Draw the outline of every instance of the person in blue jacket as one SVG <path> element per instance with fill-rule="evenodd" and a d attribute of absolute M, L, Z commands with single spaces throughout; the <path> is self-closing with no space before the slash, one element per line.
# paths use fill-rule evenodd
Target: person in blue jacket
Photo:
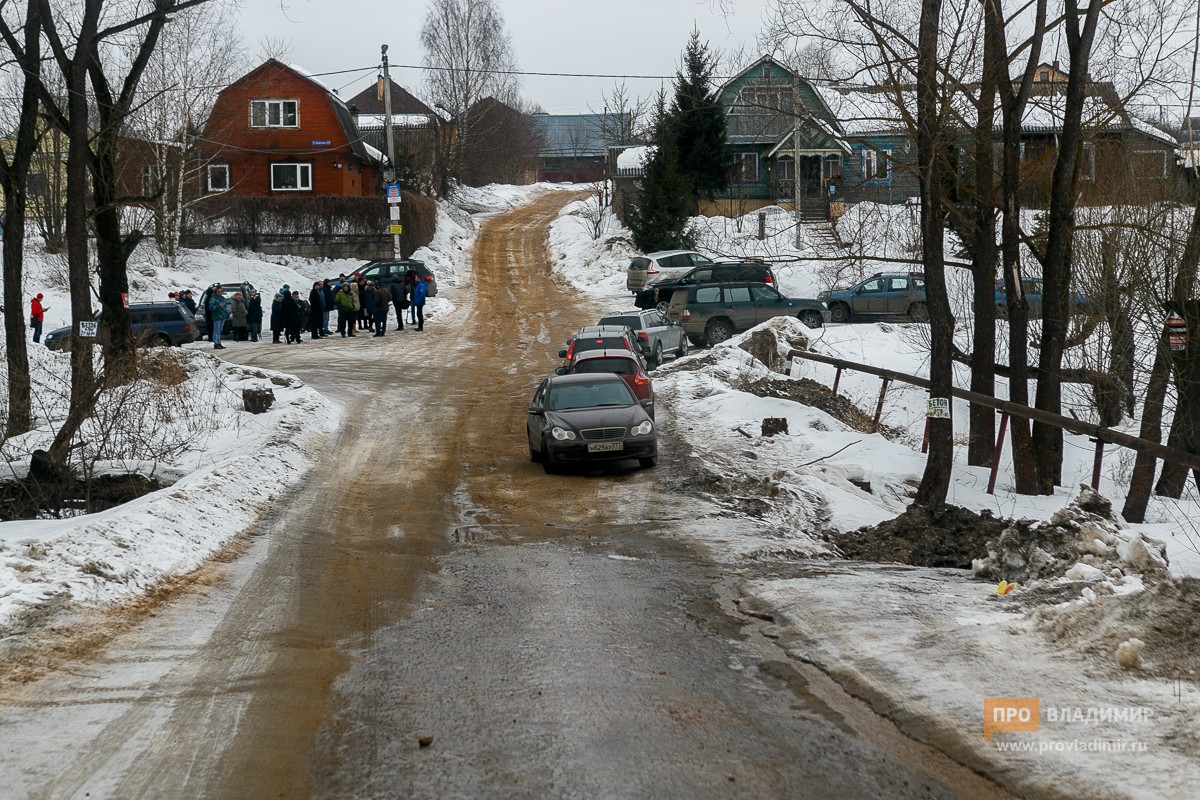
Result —
<path fill-rule="evenodd" d="M 418 276 L 412 292 L 412 304 L 415 310 L 417 324 L 416 331 L 423 331 L 424 319 L 424 315 L 423 310 L 425 305 L 427 294 L 427 287 L 425 281 L 422 277 Z"/>
<path fill-rule="evenodd" d="M 226 349 L 221 342 L 221 335 L 225 320 L 230 316 L 228 301 L 223 294 L 223 286 L 217 285 L 213 290 L 208 300 L 207 305 L 210 312 L 211 323 L 209 330 L 210 337 L 215 349 Z"/>

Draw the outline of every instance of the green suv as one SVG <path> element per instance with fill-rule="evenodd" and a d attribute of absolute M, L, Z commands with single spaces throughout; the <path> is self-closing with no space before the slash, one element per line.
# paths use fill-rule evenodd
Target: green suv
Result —
<path fill-rule="evenodd" d="M 828 318 L 828 308 L 818 300 L 785 297 L 772 287 L 761 283 L 710 283 L 681 287 L 672 294 L 666 317 L 681 326 L 693 344 L 712 346 L 772 318 L 782 316 L 794 316 L 810 328 L 820 328 Z"/>

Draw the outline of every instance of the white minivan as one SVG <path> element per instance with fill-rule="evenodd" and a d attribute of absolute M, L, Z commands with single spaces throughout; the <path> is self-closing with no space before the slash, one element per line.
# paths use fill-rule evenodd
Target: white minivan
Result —
<path fill-rule="evenodd" d="M 677 278 L 695 267 L 713 264 L 712 259 L 693 251 L 673 250 L 656 252 L 633 258 L 627 270 L 627 290 L 636 293 L 649 284 L 660 280 Z"/>

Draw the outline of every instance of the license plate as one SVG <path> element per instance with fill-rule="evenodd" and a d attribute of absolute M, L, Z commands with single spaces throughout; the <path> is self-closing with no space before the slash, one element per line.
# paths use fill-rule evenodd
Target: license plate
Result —
<path fill-rule="evenodd" d="M 623 442 L 610 442 L 608 443 L 588 443 L 588 452 L 608 452 L 619 451 L 623 449 Z"/>

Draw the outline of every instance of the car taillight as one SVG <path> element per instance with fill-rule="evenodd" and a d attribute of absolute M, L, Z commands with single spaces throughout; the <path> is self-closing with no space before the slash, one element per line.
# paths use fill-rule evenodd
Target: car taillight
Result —
<path fill-rule="evenodd" d="M 642 386 L 647 384 L 649 382 L 649 378 L 640 372 L 634 376 L 633 383 L 638 386 Z"/>
<path fill-rule="evenodd" d="M 659 274 L 659 270 L 652 265 L 652 266 L 647 267 L 647 274 Z"/>
<path fill-rule="evenodd" d="M 567 348 L 566 359 L 568 361 L 572 358 L 575 345 L 575 341 L 572 341 L 568 349 Z"/>
<path fill-rule="evenodd" d="M 764 279 L 765 284 L 770 284 L 774 281 L 772 281 L 772 277 L 768 275 Z"/>
<path fill-rule="evenodd" d="M 639 331 L 637 334 L 638 337 L 642 339 L 648 343 L 649 341 L 648 333 L 644 331 Z"/>
<path fill-rule="evenodd" d="M 191 331 L 191 327 L 190 323 L 185 322 L 184 329 L 184 333 L 189 332 Z"/>
<path fill-rule="evenodd" d="M 681 321 L 689 321 L 691 316 L 690 309 L 684 309 L 681 313 L 680 318 L 681 316 Z"/>

